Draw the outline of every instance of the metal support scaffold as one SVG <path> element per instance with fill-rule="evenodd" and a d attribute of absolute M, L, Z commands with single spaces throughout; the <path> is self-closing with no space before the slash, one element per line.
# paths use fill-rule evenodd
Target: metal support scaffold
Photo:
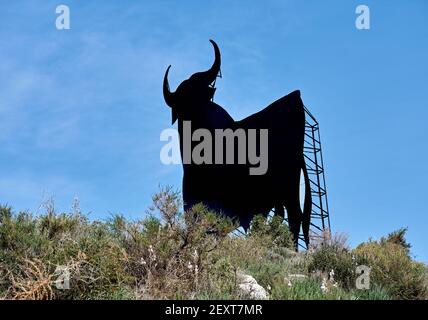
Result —
<path fill-rule="evenodd" d="M 306 116 L 304 150 L 304 155 L 310 183 L 312 198 L 311 226 L 310 231 L 312 241 L 317 238 L 322 236 L 323 231 L 327 230 L 331 231 L 330 218 L 330 214 L 328 204 L 327 190 L 325 176 L 325 171 L 324 167 L 321 142 L 319 124 L 315 117 L 314 117 L 305 106 L 304 108 Z M 302 235 L 300 241 L 301 246 L 305 247 Z"/>

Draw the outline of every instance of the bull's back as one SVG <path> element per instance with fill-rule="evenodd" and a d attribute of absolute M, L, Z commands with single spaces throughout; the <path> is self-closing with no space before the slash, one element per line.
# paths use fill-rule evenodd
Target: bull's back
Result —
<path fill-rule="evenodd" d="M 305 116 L 303 103 L 300 97 L 300 91 L 295 91 L 274 102 L 264 109 L 236 123 L 236 128 L 255 129 L 268 129 L 268 136 L 269 164 L 268 171 L 275 169 L 275 172 L 287 170 L 287 166 L 295 166 L 300 162 L 303 150 L 305 123 Z"/>

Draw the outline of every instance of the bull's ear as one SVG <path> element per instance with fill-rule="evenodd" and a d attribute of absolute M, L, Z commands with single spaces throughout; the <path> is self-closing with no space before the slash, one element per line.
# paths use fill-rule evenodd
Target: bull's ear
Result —
<path fill-rule="evenodd" d="M 175 123 L 178 118 L 178 114 L 176 110 L 174 109 L 176 108 L 171 108 L 172 120 L 172 125 Z"/>

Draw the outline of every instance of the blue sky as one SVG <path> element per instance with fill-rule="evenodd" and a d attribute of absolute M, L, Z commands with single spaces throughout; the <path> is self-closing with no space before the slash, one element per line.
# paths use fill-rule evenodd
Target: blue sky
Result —
<path fill-rule="evenodd" d="M 217 82 L 216 102 L 224 106 L 234 118 L 239 119 L 253 113 L 294 89 L 300 89 L 305 103 L 320 122 L 333 231 L 348 233 L 353 246 L 371 237 L 377 238 L 403 226 L 409 228 L 408 239 L 413 245 L 413 253 L 418 260 L 428 261 L 426 186 L 428 173 L 426 169 L 428 126 L 428 4 L 425 0 L 315 1 L 218 1 L 203 5 L 201 1 L 2 1 L 0 13 L 0 203 L 12 205 L 16 210 L 37 211 L 42 200 L 53 196 L 59 210 L 68 210 L 75 195 L 80 199 L 82 209 L 94 218 L 103 218 L 118 211 L 131 218 L 143 216 L 160 184 L 181 187 L 181 166 L 165 166 L 159 161 L 160 132 L 170 126 L 170 112 L 163 102 L 161 87 L 165 68 L 171 63 L 170 81 L 173 88 L 194 72 L 206 69 L 212 62 L 213 54 L 208 39 L 215 39 L 221 48 L 223 78 Z M 355 7 L 364 3 L 371 8 L 371 30 L 361 32 L 355 28 Z M 61 4 L 69 5 L 71 12 L 71 30 L 59 31 L 55 28 L 55 7 Z"/>

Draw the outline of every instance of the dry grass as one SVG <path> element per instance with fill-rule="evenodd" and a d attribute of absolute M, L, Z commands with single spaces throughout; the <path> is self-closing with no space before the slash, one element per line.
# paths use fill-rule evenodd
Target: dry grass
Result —
<path fill-rule="evenodd" d="M 28 259 L 24 259 L 20 266 L 21 270 L 20 275 L 14 275 L 10 272 L 11 287 L 9 288 L 11 292 L 11 298 L 19 300 L 50 300 L 56 297 L 55 296 L 52 286 L 53 280 L 52 282 L 53 275 L 49 273 L 45 263 L 37 259 L 30 260 Z"/>

